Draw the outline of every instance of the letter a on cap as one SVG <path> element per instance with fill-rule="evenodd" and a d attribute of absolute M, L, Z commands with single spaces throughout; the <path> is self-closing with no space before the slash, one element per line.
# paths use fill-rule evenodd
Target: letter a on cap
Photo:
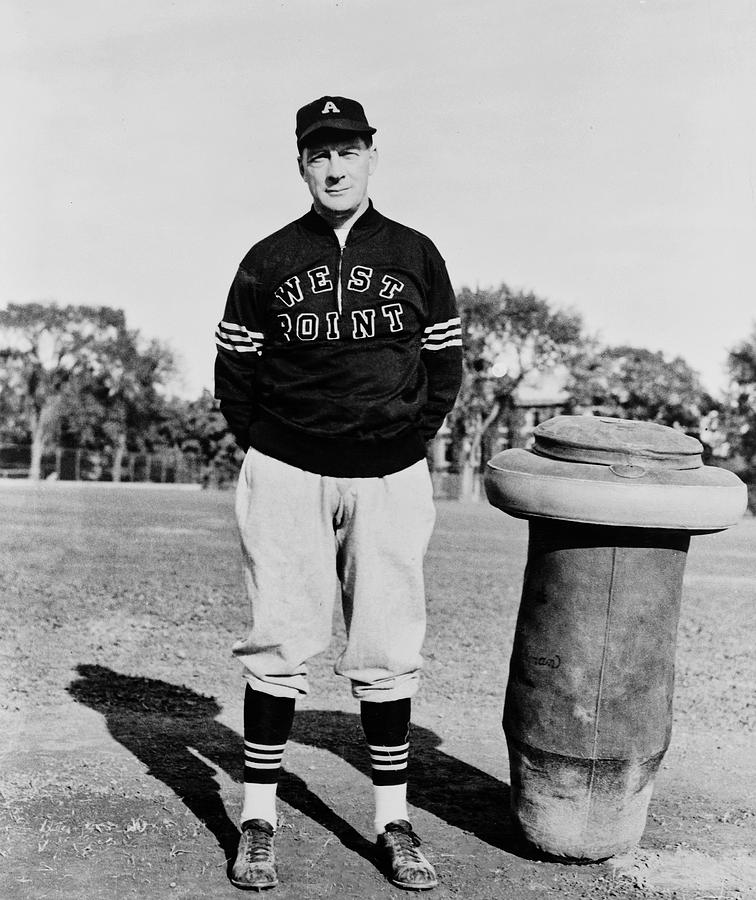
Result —
<path fill-rule="evenodd" d="M 340 111 L 336 105 L 331 101 L 329 100 L 322 109 L 321 114 L 334 113 L 340 113 Z"/>

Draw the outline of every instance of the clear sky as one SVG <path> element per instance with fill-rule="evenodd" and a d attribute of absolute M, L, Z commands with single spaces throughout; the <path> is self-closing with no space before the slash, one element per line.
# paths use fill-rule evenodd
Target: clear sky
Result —
<path fill-rule="evenodd" d="M 627 342 L 685 357 L 713 391 L 722 384 L 726 350 L 751 332 L 756 318 L 756 7 L 753 0 L 164 0 L 35 0 L 5 0 L 0 13 L 0 96 L 4 111 L 0 187 L 0 304 L 37 300 L 108 305 L 125 309 L 130 325 L 169 343 L 182 361 L 183 393 L 195 395 L 212 381 L 213 332 L 238 262 L 252 243 L 306 211 L 310 198 L 297 173 L 293 118 L 297 107 L 328 92 L 363 101 L 381 154 L 370 192 L 379 210 L 430 235 L 445 257 L 454 285 L 487 286 L 504 281 L 581 312 L 588 329 L 610 345 Z"/>

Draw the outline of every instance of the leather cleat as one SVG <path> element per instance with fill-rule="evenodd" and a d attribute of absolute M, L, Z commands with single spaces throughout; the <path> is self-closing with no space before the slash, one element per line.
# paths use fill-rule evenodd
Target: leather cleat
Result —
<path fill-rule="evenodd" d="M 384 833 L 377 837 L 377 846 L 380 857 L 385 866 L 389 880 L 398 887 L 409 890 L 427 890 L 437 886 L 438 880 L 433 866 L 419 849 L 421 841 L 414 832 L 409 822 L 405 820 L 397 820 L 386 824 Z"/>
<path fill-rule="evenodd" d="M 231 870 L 230 879 L 233 885 L 241 889 L 261 890 L 275 887 L 278 883 L 274 846 L 274 827 L 264 819 L 251 819 L 242 823 L 241 836 L 235 860 Z"/>

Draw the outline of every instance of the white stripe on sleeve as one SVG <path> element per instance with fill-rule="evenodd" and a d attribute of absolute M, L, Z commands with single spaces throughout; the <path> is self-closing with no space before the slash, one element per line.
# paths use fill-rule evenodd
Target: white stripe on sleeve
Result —
<path fill-rule="evenodd" d="M 250 330 L 243 325 L 222 321 L 218 325 L 215 334 L 216 344 L 224 349 L 242 353 L 254 353 L 261 355 L 265 339 L 263 333 Z"/>
<path fill-rule="evenodd" d="M 432 351 L 441 350 L 448 347 L 458 346 L 462 346 L 461 335 L 461 322 L 459 317 L 455 317 L 444 322 L 436 323 L 425 328 L 421 344 L 422 349 Z"/>

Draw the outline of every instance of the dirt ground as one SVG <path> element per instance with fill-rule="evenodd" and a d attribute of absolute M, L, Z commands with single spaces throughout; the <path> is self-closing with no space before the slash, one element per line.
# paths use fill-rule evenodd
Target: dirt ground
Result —
<path fill-rule="evenodd" d="M 240 798 L 242 681 L 227 648 L 244 630 L 245 615 L 230 492 L 85 486 L 0 484 L 0 585 L 4 684 L 1 701 L 0 898 L 218 898 L 240 896 L 227 880 L 226 859 L 235 849 Z M 414 705 L 411 801 L 413 822 L 442 880 L 430 897 L 493 900 L 668 897 L 688 900 L 756 898 L 756 654 L 756 521 L 751 518 L 724 534 L 694 537 L 688 562 L 679 635 L 673 738 L 656 785 L 640 847 L 605 862 L 579 866 L 539 859 L 517 839 L 509 816 L 507 755 L 500 721 L 527 540 L 527 526 L 487 506 L 440 502 L 438 523 L 427 561 L 429 624 L 423 687 Z M 324 898 L 374 900 L 408 895 L 387 883 L 373 860 L 369 771 L 355 702 L 332 670 L 343 629 L 337 621 L 332 649 L 312 663 L 313 692 L 300 704 L 281 786 L 280 887 L 266 896 L 281 900 Z"/>

